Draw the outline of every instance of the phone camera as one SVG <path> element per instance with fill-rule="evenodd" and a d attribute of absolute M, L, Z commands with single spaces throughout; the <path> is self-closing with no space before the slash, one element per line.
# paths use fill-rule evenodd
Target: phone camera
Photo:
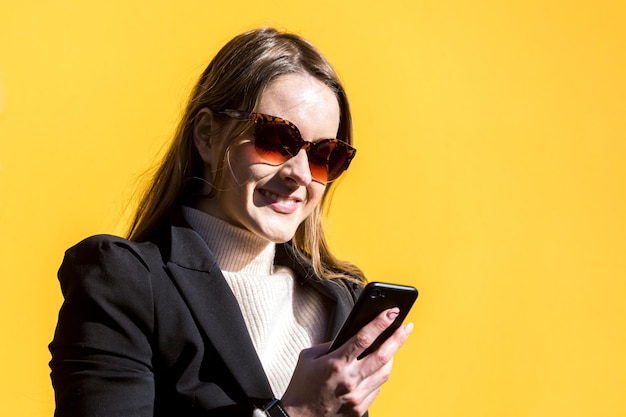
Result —
<path fill-rule="evenodd" d="M 382 290 L 376 289 L 375 290 L 374 289 L 370 295 L 370 298 L 374 299 L 377 298 L 385 298 L 385 294 Z"/>

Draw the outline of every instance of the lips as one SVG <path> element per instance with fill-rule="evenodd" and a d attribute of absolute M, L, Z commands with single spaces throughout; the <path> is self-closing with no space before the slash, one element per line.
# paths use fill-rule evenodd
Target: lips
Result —
<path fill-rule="evenodd" d="M 297 207 L 298 203 L 299 203 L 303 200 L 296 197 L 290 196 L 286 196 L 278 194 L 268 190 L 262 189 L 258 189 L 259 193 L 263 196 L 271 207 L 275 210 L 282 213 L 290 213 L 294 211 Z"/>

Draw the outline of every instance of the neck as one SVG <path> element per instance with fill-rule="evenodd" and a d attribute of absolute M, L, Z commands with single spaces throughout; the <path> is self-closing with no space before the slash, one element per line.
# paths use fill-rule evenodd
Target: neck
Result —
<path fill-rule="evenodd" d="M 215 257 L 221 270 L 226 271 L 260 274 L 272 274 L 275 251 L 275 243 L 266 240 L 245 229 L 234 226 L 224 221 L 199 210 L 183 206 L 183 216 L 190 225 L 205 241 Z"/>

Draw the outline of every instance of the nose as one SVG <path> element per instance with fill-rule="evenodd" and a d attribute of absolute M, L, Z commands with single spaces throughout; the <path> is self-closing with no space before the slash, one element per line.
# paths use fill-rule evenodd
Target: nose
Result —
<path fill-rule="evenodd" d="M 282 170 L 284 178 L 289 178 L 295 181 L 299 185 L 308 185 L 312 180 L 312 175 L 309 166 L 308 157 L 304 148 L 303 148 L 293 157 L 288 160 L 283 164 Z"/>

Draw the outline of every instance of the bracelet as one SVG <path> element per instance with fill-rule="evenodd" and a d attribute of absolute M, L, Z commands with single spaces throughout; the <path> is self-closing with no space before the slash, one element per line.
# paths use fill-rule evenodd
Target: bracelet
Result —
<path fill-rule="evenodd" d="M 278 399 L 274 399 L 264 406 L 262 411 L 269 417 L 290 417 L 284 409 L 283 409 L 281 401 Z"/>

